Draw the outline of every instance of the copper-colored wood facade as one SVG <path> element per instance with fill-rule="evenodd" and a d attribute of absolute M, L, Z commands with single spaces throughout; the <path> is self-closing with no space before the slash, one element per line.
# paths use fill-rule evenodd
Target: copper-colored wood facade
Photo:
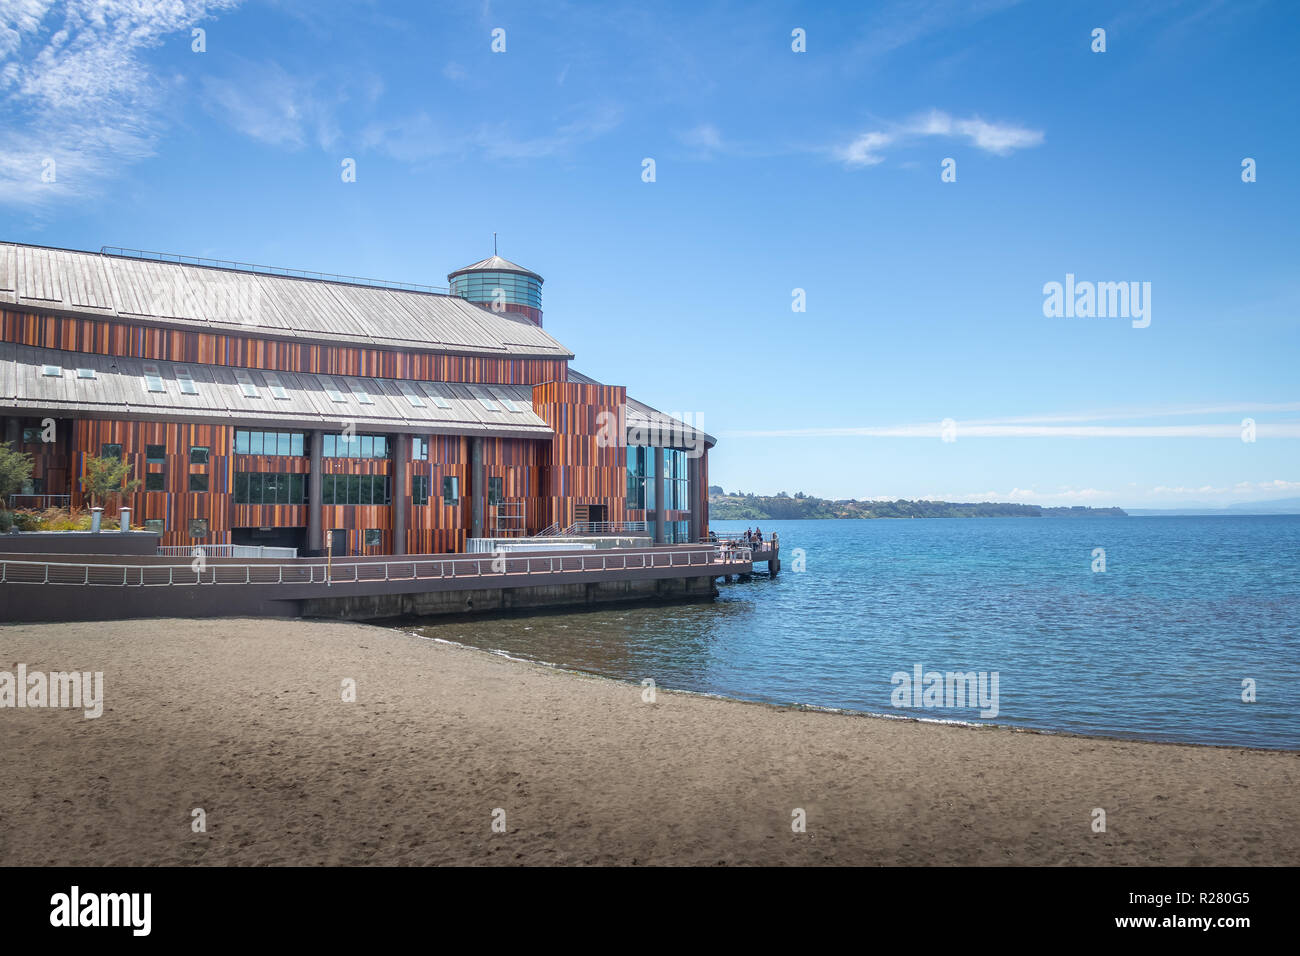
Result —
<path fill-rule="evenodd" d="M 471 531 L 475 495 L 483 498 L 484 534 L 492 537 L 501 514 L 524 515 L 518 533 L 534 534 L 555 522 L 565 527 L 594 506 L 611 522 L 646 518 L 626 510 L 626 447 L 607 439 L 627 396 L 624 387 L 568 382 L 566 359 L 491 357 L 268 339 L 249 334 L 210 333 L 102 318 L 73 318 L 32 311 L 0 309 L 0 341 L 57 350 L 272 370 L 467 383 L 533 385 L 533 409 L 555 432 L 550 439 L 482 437 L 482 481 L 476 488 L 471 466 L 471 436 L 427 434 L 428 459 L 408 460 L 398 475 L 396 459 L 325 458 L 322 474 L 375 474 L 389 477 L 391 499 L 406 501 L 405 548 L 395 547 L 393 505 L 322 505 L 323 533 L 345 529 L 349 554 L 462 552 Z M 311 457 L 235 455 L 234 426 L 61 417 L 53 443 L 19 446 L 35 458 L 34 477 L 42 480 L 46 494 L 69 494 L 74 509 L 90 506 L 79 483 L 87 458 L 99 455 L 104 444 L 119 445 L 141 487 L 106 505 L 131 507 L 133 523 L 163 521 L 162 544 L 230 543 L 233 529 L 308 528 L 308 504 L 252 505 L 234 503 L 235 472 L 310 473 Z M 703 461 L 696 501 L 707 533 L 707 472 Z M 428 504 L 411 502 L 412 477 L 428 477 Z M 456 504 L 443 503 L 443 478 L 457 477 L 460 495 Z M 502 505 L 487 502 L 489 479 L 500 478 Z M 165 447 L 161 464 L 145 460 L 148 445 Z M 207 475 L 207 491 L 190 491 L 190 475 Z M 148 474 L 162 474 L 162 491 L 145 490 Z M 191 519 L 207 520 L 207 536 L 191 535 Z M 208 448 L 206 463 L 190 464 L 191 448 Z M 381 531 L 381 545 L 365 545 L 366 530 Z M 25 416 L 19 425 L 34 428 L 43 420 Z M 687 514 L 673 512 L 669 520 L 684 520 Z M 308 425 L 280 430 L 311 431 Z M 388 436 L 409 443 L 411 435 Z"/>

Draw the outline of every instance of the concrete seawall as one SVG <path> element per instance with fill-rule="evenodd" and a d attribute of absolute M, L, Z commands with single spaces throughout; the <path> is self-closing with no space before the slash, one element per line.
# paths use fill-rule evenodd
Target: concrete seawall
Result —
<path fill-rule="evenodd" d="M 308 599 L 301 602 L 301 616 L 358 621 L 376 620 L 393 617 L 430 616 L 565 607 L 575 607 L 624 602 L 670 602 L 713 599 L 718 593 L 713 579 L 708 577 L 688 577 L 558 584 L 523 587 L 379 594 Z"/>

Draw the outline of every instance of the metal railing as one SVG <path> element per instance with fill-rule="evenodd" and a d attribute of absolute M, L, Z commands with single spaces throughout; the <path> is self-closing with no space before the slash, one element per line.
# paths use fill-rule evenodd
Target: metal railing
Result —
<path fill-rule="evenodd" d="M 751 554 L 746 548 L 724 552 L 717 548 L 673 551 L 607 551 L 566 555 L 427 558 L 388 561 L 241 565 L 237 564 L 208 565 L 202 561 L 176 565 L 132 565 L 12 561 L 0 561 L 0 584 L 76 585 L 124 587 L 276 584 L 323 585 L 473 578 L 487 579 L 521 575 L 579 573 L 599 570 L 608 572 L 681 567 L 716 567 L 719 575 L 727 574 L 732 565 L 750 563 Z"/>
<path fill-rule="evenodd" d="M 711 532 L 711 540 L 715 540 L 719 542 L 742 542 L 747 545 L 772 546 L 776 539 L 774 533 L 768 535 L 765 539 L 756 540 L 752 538 L 746 539 L 744 532 Z"/>
<path fill-rule="evenodd" d="M 563 530 L 561 525 L 559 522 L 555 522 L 538 533 L 535 537 L 542 537 L 557 536 L 561 534 Z"/>
<path fill-rule="evenodd" d="M 573 536 L 593 534 L 613 534 L 635 532 L 646 532 L 647 521 L 604 521 L 594 522 L 588 521 L 586 522 L 577 522 L 567 527 L 561 534 L 568 536 Z"/>
<path fill-rule="evenodd" d="M 206 544 L 190 546 L 158 546 L 157 557 L 197 557 L 200 551 L 205 557 L 222 558 L 277 558 L 297 559 L 297 548 L 283 547 L 224 544 Z"/>
<path fill-rule="evenodd" d="M 62 494 L 26 494 L 16 493 L 8 495 L 8 504 L 10 509 L 19 508 L 27 509 L 37 507 L 43 508 L 56 507 L 68 507 L 70 503 L 70 495 Z"/>
<path fill-rule="evenodd" d="M 244 262 L 112 246 L 102 246 L 99 254 L 139 259 L 216 268 L 267 275 L 319 280 L 408 291 L 416 291 L 447 295 L 450 291 L 449 287 L 377 279 L 291 268 L 248 263 Z"/>

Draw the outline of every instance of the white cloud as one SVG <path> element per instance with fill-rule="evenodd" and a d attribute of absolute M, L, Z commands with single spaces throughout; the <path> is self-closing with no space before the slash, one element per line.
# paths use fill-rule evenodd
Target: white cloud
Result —
<path fill-rule="evenodd" d="M 342 97 L 321 93 L 316 80 L 292 75 L 274 62 L 255 63 L 236 60 L 232 77 L 205 76 L 202 81 L 202 94 L 205 107 L 239 132 L 253 139 L 273 145 L 297 148 L 312 140 L 323 148 L 328 148 L 340 137 L 333 111 Z"/>
<path fill-rule="evenodd" d="M 707 157 L 723 149 L 724 145 L 722 137 L 718 129 L 712 123 L 703 123 L 679 135 L 680 140 L 686 145 L 696 149 L 702 156 Z"/>
<path fill-rule="evenodd" d="M 468 130 L 442 124 L 424 112 L 396 121 L 371 124 L 362 131 L 361 142 L 365 148 L 376 150 L 402 162 L 423 162 L 442 155 L 463 155 L 478 154 L 489 159 L 509 161 L 535 159 L 566 154 L 577 146 L 595 139 L 616 127 L 621 120 L 621 110 L 609 103 L 585 107 L 572 118 L 559 124 L 553 130 L 522 136 L 507 123 L 483 124 Z"/>
<path fill-rule="evenodd" d="M 943 111 L 933 110 L 881 130 L 875 130 L 860 134 L 848 143 L 833 150 L 834 156 L 849 167 L 860 167 L 879 164 L 885 160 L 884 152 L 887 148 L 925 137 L 963 138 L 978 149 L 1003 157 L 1016 150 L 1038 146 L 1044 141 L 1044 132 L 1013 124 L 989 122 L 979 117 L 955 118 Z"/>
<path fill-rule="evenodd" d="M 894 136 L 881 132 L 870 132 L 859 136 L 846 146 L 836 150 L 836 154 L 846 165 L 857 167 L 880 164 L 885 159 L 880 152 L 894 141 Z"/>
<path fill-rule="evenodd" d="M 149 4 L 126 0 L 72 0 L 59 4 L 37 0 L 9 0 L 0 13 L 0 115 L 5 119 L 0 134 L 0 203 L 36 207 L 58 200 L 91 194 L 125 165 L 152 155 L 160 125 L 156 116 L 167 89 L 167 80 L 153 74 L 141 58 L 141 53 L 170 39 L 189 45 L 189 28 L 218 12 L 236 7 L 238 0 L 176 0 Z M 43 182 L 41 177 L 49 159 L 54 161 L 55 182 Z"/>

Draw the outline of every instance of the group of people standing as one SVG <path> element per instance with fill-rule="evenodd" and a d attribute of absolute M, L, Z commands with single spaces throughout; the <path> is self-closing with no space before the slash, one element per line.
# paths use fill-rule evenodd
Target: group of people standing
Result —
<path fill-rule="evenodd" d="M 744 538 L 747 544 L 761 544 L 763 540 L 761 529 L 756 527 L 755 529 L 745 529 Z"/>

